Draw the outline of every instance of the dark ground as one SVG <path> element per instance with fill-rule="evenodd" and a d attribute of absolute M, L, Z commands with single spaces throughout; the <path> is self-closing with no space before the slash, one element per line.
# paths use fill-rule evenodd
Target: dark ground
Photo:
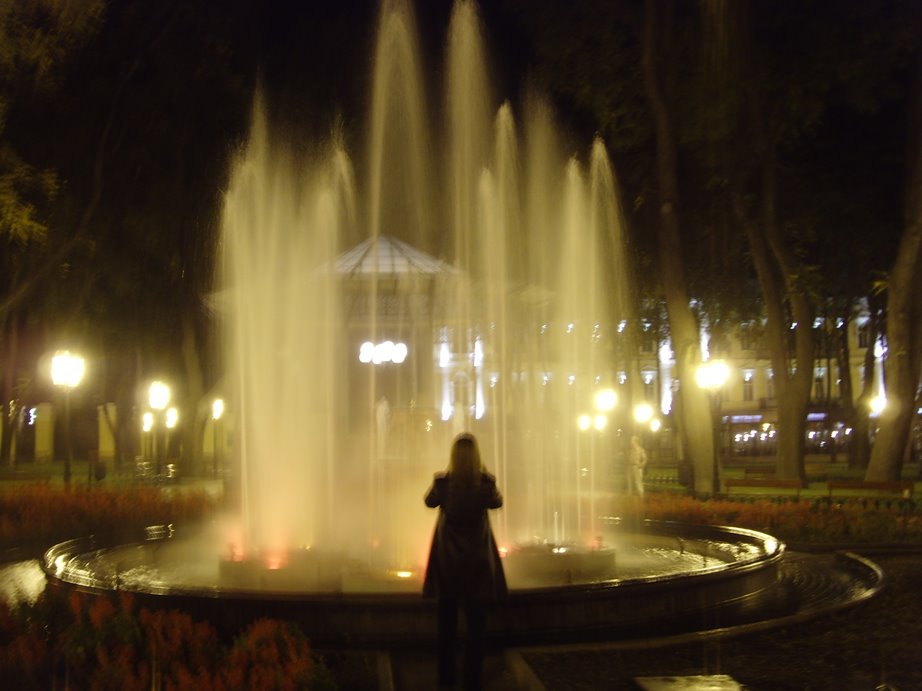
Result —
<path fill-rule="evenodd" d="M 922 690 L 922 554 L 869 556 L 885 571 L 885 588 L 878 596 L 846 610 L 792 626 L 734 637 L 661 648 L 636 648 L 614 645 L 591 650 L 539 651 L 522 650 L 522 656 L 548 691 L 638 689 L 633 679 L 639 676 L 726 674 L 751 691 L 823 690 L 856 691 L 895 689 L 901 691 Z"/>

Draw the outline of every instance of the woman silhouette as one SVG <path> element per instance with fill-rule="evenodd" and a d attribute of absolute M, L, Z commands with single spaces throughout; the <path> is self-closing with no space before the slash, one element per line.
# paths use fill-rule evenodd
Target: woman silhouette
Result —
<path fill-rule="evenodd" d="M 455 657 L 458 610 L 464 608 L 467 628 L 463 668 L 463 688 L 468 691 L 481 688 L 486 604 L 506 595 L 507 587 L 503 569 L 486 510 L 502 507 L 502 498 L 493 476 L 483 470 L 477 441 L 472 434 L 463 433 L 454 440 L 447 473 L 437 473 L 425 499 L 426 506 L 440 509 L 430 551 L 422 596 L 438 599 L 438 674 L 440 686 L 451 688 L 456 680 Z"/>

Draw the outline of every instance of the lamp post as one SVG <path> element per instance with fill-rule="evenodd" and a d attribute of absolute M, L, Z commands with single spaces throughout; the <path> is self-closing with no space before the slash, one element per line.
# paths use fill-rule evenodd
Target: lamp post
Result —
<path fill-rule="evenodd" d="M 165 417 L 165 428 L 164 459 L 168 458 L 171 433 L 178 423 L 178 411 L 175 407 L 171 407 L 166 410 Z"/>
<path fill-rule="evenodd" d="M 155 423 L 157 417 L 162 415 L 168 404 L 170 399 L 170 387 L 162 381 L 156 380 L 150 384 L 149 391 L 148 400 L 155 417 Z M 155 458 L 155 462 L 156 476 L 160 475 L 162 462 L 158 439 L 158 425 L 154 424 L 152 432 L 153 442 L 153 454 Z"/>
<path fill-rule="evenodd" d="M 654 412 L 652 406 L 646 402 L 635 405 L 633 413 L 634 419 L 639 425 L 646 426 L 653 418 Z"/>
<path fill-rule="evenodd" d="M 729 366 L 723 360 L 710 360 L 700 365 L 696 372 L 696 380 L 698 385 L 707 391 L 710 400 L 712 427 L 712 444 L 713 452 L 712 465 L 712 494 L 717 494 L 720 488 L 719 465 L 720 411 L 720 392 L 729 377 Z"/>
<path fill-rule="evenodd" d="M 142 455 L 147 462 L 153 457 L 153 450 L 152 431 L 154 427 L 154 414 L 150 411 L 145 411 L 142 416 L 142 433 L 147 436 L 142 436 Z"/>
<path fill-rule="evenodd" d="M 661 438 L 658 433 L 662 427 L 662 421 L 657 417 L 653 417 L 649 422 L 649 428 L 651 435 L 651 460 L 654 464 L 658 462 L 660 454 L 660 446 Z"/>
<path fill-rule="evenodd" d="M 218 476 L 218 460 L 219 462 L 218 447 L 219 435 L 218 431 L 219 423 L 224 411 L 224 401 L 220 398 L 216 398 L 212 404 L 213 436 L 213 475 L 216 480 Z"/>
<path fill-rule="evenodd" d="M 69 486 L 71 479 L 71 470 L 73 462 L 73 455 L 70 414 L 70 392 L 80 384 L 85 372 L 85 359 L 66 350 L 57 352 L 52 358 L 51 371 L 52 382 L 56 386 L 60 387 L 64 390 L 65 406 L 65 433 L 66 453 L 64 479 L 65 484 Z"/>

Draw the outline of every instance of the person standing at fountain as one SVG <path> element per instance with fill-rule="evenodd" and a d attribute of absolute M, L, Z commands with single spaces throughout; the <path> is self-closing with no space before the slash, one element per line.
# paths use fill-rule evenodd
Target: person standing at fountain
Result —
<path fill-rule="evenodd" d="M 502 497 L 496 485 L 495 478 L 483 469 L 478 444 L 473 434 L 462 433 L 453 441 L 447 473 L 437 473 L 425 497 L 426 506 L 440 510 L 431 546 L 423 589 L 423 597 L 438 599 L 438 679 L 441 687 L 451 688 L 456 681 L 455 652 L 459 608 L 464 610 L 467 628 L 462 677 L 463 687 L 466 691 L 481 689 L 486 606 L 507 594 L 507 584 L 487 512 L 502 506 Z"/>
<path fill-rule="evenodd" d="M 638 436 L 635 435 L 631 437 L 630 447 L 628 456 L 630 465 L 628 476 L 630 485 L 629 490 L 631 494 L 635 494 L 642 497 L 644 493 L 643 479 L 644 473 L 644 468 L 647 462 L 647 455 Z"/>

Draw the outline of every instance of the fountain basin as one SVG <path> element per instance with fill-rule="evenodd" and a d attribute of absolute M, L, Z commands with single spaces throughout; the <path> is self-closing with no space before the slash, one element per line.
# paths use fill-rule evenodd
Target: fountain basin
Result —
<path fill-rule="evenodd" d="M 509 644 L 622 639 L 671 634 L 727 626 L 784 614 L 795 606 L 776 585 L 784 546 L 769 535 L 738 528 L 645 521 L 629 532 L 619 530 L 612 539 L 612 547 L 587 562 L 597 569 L 599 562 L 612 563 L 611 572 L 586 574 L 580 582 L 565 582 L 573 561 L 540 560 L 536 551 L 516 566 L 516 554 L 509 560 L 510 597 L 492 606 L 488 619 L 488 636 L 496 643 Z M 276 580 L 283 586 L 263 588 L 231 579 L 209 578 L 228 566 L 212 563 L 195 565 L 193 545 L 184 545 L 172 530 L 149 531 L 141 542 L 117 544 L 89 536 L 55 545 L 44 554 L 43 567 L 50 585 L 100 594 L 116 591 L 131 591 L 141 607 L 180 609 L 211 622 L 220 630 L 232 632 L 261 616 L 296 621 L 316 645 L 393 646 L 433 642 L 436 630 L 435 603 L 420 597 L 421 573 L 408 578 L 347 565 L 340 578 L 341 590 L 328 592 L 299 591 L 294 570 Z M 168 582 L 157 577 L 138 577 L 138 563 L 153 563 L 174 548 L 179 548 L 179 570 L 193 575 Z M 666 557 L 673 566 L 660 573 L 649 573 L 633 558 L 641 554 Z M 516 574 L 529 563 L 555 575 L 551 578 L 529 580 Z M 277 574 L 267 573 L 266 583 Z"/>

